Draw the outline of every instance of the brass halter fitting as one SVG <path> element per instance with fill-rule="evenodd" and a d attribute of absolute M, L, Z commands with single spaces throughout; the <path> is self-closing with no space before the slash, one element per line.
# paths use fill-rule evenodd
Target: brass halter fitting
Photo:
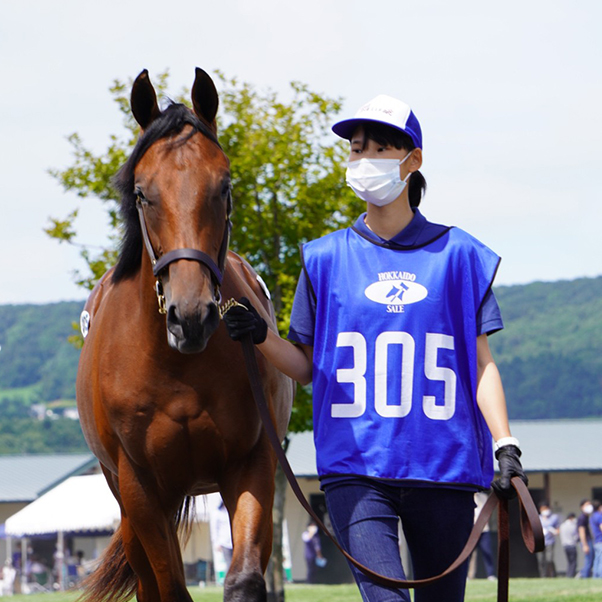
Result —
<path fill-rule="evenodd" d="M 159 308 L 158 310 L 160 314 L 164 315 L 167 313 L 166 306 L 166 302 L 163 288 L 162 284 L 160 280 L 156 280 L 155 285 L 155 291 L 157 298 Z"/>
<path fill-rule="evenodd" d="M 248 311 L 248 309 L 246 306 L 240 303 L 233 298 L 231 298 L 222 305 L 218 305 L 219 315 L 222 320 L 227 312 L 234 307 L 241 307 Z"/>

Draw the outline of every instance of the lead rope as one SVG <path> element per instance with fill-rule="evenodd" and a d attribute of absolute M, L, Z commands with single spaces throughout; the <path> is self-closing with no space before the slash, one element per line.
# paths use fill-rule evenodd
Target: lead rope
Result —
<path fill-rule="evenodd" d="M 295 495 L 302 506 L 325 534 L 351 563 L 372 580 L 385 587 L 409 589 L 423 587 L 439 580 L 451 573 L 465 562 L 473 552 L 483 531 L 496 507 L 499 503 L 498 518 L 498 602 L 508 602 L 509 556 L 508 502 L 498 498 L 494 493 L 489 496 L 476 521 L 464 548 L 456 560 L 444 571 L 437 576 L 418 580 L 401 580 L 390 578 L 375 572 L 356 560 L 344 550 L 313 510 L 302 492 L 289 463 L 273 424 L 273 419 L 266 401 L 251 335 L 247 333 L 241 340 L 244 358 L 254 399 L 263 423 L 264 428 L 280 464 Z M 513 477 L 511 483 L 518 495 L 521 511 L 521 529 L 525 545 L 531 553 L 542 551 L 544 547 L 543 533 L 538 514 L 527 487 L 518 477 Z M 220 309 L 221 318 L 234 306 L 247 307 L 230 298 Z"/>

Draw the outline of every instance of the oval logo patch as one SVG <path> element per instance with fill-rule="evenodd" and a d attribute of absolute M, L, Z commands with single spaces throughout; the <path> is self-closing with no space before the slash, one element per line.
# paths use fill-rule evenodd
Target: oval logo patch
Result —
<path fill-rule="evenodd" d="M 429 291 L 422 285 L 414 282 L 403 280 L 389 280 L 385 281 L 378 281 L 368 286 L 365 290 L 365 294 L 367 298 L 377 303 L 387 305 L 405 305 L 415 303 L 420 301 L 427 297 Z"/>

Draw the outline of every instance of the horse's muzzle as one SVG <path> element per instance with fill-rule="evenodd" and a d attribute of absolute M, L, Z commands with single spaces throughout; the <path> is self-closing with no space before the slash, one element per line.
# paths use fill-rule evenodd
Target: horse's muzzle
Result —
<path fill-rule="evenodd" d="M 168 345 L 183 354 L 190 354 L 202 352 L 205 348 L 209 339 L 219 325 L 219 314 L 218 307 L 213 301 L 203 307 L 199 307 L 196 311 L 188 312 L 182 311 L 177 304 L 169 304 L 166 316 Z"/>

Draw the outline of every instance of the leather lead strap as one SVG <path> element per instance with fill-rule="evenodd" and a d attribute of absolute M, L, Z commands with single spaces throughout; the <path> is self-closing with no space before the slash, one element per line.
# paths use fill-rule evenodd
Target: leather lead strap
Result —
<path fill-rule="evenodd" d="M 507 602 L 509 590 L 509 528 L 508 501 L 500 498 L 498 510 L 498 602 Z"/>
<path fill-rule="evenodd" d="M 459 556 L 447 569 L 437 576 L 418 580 L 397 580 L 374 572 L 356 560 L 345 551 L 316 514 L 303 494 L 291 468 L 273 424 L 273 419 L 265 398 L 251 334 L 247 334 L 241 340 L 245 362 L 253 395 L 267 435 L 290 485 L 300 503 L 324 533 L 353 565 L 374 581 L 384 587 L 409 589 L 422 587 L 436 582 L 456 569 L 467 560 L 475 548 L 482 532 L 499 502 L 499 526 L 498 534 L 500 550 L 498 568 L 498 602 L 508 602 L 509 548 L 508 505 L 507 500 L 499 500 L 495 494 L 490 495 L 477 519 L 466 544 Z M 543 533 L 538 514 L 527 488 L 518 477 L 513 477 L 512 484 L 517 491 L 521 510 L 521 528 L 525 544 L 531 553 L 544 549 Z"/>

